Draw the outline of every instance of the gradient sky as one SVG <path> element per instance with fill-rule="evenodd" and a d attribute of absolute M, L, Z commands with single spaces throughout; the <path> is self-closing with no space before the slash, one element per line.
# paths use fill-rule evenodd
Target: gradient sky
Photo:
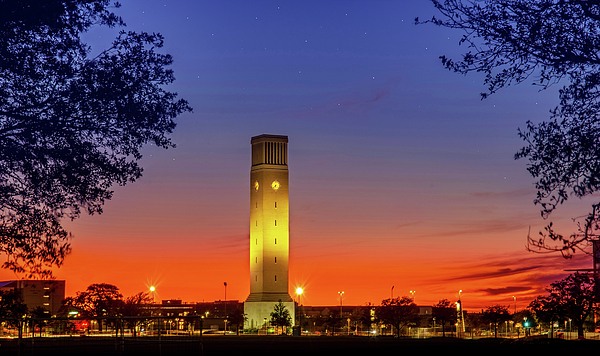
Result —
<path fill-rule="evenodd" d="M 68 296 L 94 283 L 113 283 L 127 296 L 157 285 L 157 299 L 180 299 L 190 302 L 224 299 L 223 281 L 228 283 L 227 299 L 245 300 L 249 292 L 249 251 L 250 137 L 264 133 L 289 135 L 290 205 L 290 291 L 298 284 L 305 288 L 303 303 L 310 305 L 338 305 L 338 291 L 345 291 L 344 305 L 379 304 L 385 297 L 407 295 L 414 289 L 417 305 L 431 305 L 444 298 L 456 301 L 459 289 L 466 308 L 477 310 L 493 304 L 512 305 L 515 295 L 520 310 L 546 286 L 566 275 L 565 268 L 591 268 L 591 261 L 585 254 L 566 261 L 559 255 L 540 255 L 525 251 L 528 230 L 535 234 L 546 224 L 533 202 L 535 190 L 524 161 L 512 159 L 522 144 L 516 132 L 528 120 L 543 121 L 557 102 L 557 87 L 541 92 L 529 83 L 504 89 L 482 102 L 478 93 L 484 90 L 481 74 L 464 76 L 444 70 L 438 57 L 445 54 L 456 59 L 466 48 L 457 45 L 462 33 L 429 25 L 414 25 L 415 16 L 426 19 L 437 13 L 429 1 L 127 1 L 115 12 L 127 22 L 127 30 L 159 32 L 166 38 L 163 52 L 173 54 L 176 81 L 170 89 L 189 101 L 195 112 L 180 116 L 173 138 L 178 148 L 166 150 L 146 147 L 143 160 L 144 176 L 136 183 L 118 188 L 100 216 L 85 216 L 65 226 L 74 234 L 73 251 L 55 277 L 66 280 Z M 574 229 L 570 218 L 586 214 L 592 200 L 572 200 L 550 217 L 564 234 Z M 115 30 L 96 30 L 85 36 L 96 51 L 107 46 L 116 34 Z M 2 270 L 4 280 L 15 276 Z"/>

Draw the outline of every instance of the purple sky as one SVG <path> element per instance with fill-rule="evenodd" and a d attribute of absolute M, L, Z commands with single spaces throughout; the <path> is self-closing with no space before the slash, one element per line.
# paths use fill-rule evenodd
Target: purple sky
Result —
<path fill-rule="evenodd" d="M 159 32 L 165 36 L 164 52 L 173 54 L 176 82 L 170 89 L 189 101 L 195 112 L 180 116 L 173 138 L 178 147 L 169 151 L 147 147 L 142 163 L 146 170 L 140 182 L 118 189 L 101 216 L 85 217 L 67 225 L 74 234 L 73 252 L 56 276 L 67 281 L 67 291 L 70 295 L 92 283 L 114 283 L 128 296 L 158 283 L 158 299 L 182 298 L 188 302 L 223 299 L 223 282 L 228 281 L 227 299 L 245 300 L 249 292 L 248 265 L 250 137 L 265 133 L 289 135 L 291 242 L 290 282 L 306 287 L 305 303 L 316 305 L 337 304 L 337 291 L 344 290 L 346 304 L 376 303 L 389 296 L 393 285 L 396 297 L 415 289 L 417 304 L 435 304 L 440 298 L 455 299 L 460 288 L 467 309 L 496 304 L 512 304 L 515 294 L 523 307 L 549 283 L 564 276 L 564 268 L 591 267 L 591 261 L 584 255 L 569 261 L 555 255 L 543 256 L 524 251 L 528 230 L 535 234 L 546 224 L 533 202 L 535 191 L 524 161 L 514 161 L 513 156 L 522 145 L 516 130 L 527 122 L 545 120 L 557 102 L 557 87 L 540 93 L 529 83 L 504 89 L 481 102 L 482 75 L 461 76 L 443 69 L 439 55 L 457 58 L 466 48 L 457 45 L 462 33 L 429 25 L 414 25 L 414 17 L 426 19 L 437 13 L 429 1 L 127 1 L 115 12 L 127 22 L 127 30 Z M 571 218 L 586 213 L 592 200 L 572 200 L 551 217 L 565 234 L 572 230 Z M 98 30 L 85 35 L 95 50 L 106 47 L 115 35 L 115 30 Z"/>

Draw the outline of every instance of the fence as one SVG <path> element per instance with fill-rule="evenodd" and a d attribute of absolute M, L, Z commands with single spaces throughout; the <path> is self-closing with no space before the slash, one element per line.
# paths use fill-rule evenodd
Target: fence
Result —
<path fill-rule="evenodd" d="M 0 354 L 29 355 L 47 355 L 51 354 L 92 356 L 109 354 L 122 355 L 199 355 L 203 354 L 202 334 L 203 320 L 199 317 L 128 317 L 123 316 L 88 319 L 74 317 L 56 318 L 37 318 L 27 317 L 20 319 L 0 319 Z"/>

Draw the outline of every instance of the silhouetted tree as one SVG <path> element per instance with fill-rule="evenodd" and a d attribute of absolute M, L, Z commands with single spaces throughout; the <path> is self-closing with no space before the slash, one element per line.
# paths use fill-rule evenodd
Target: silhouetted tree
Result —
<path fill-rule="evenodd" d="M 570 319 L 577 328 L 579 338 L 584 338 L 583 326 L 587 319 L 595 312 L 599 310 L 597 304 L 599 300 L 596 289 L 594 278 L 592 275 L 575 273 L 558 282 L 551 283 L 550 288 L 546 288 L 550 295 L 544 296 L 539 296 L 529 304 L 529 308 L 535 312 L 539 319 L 548 322 Z"/>
<path fill-rule="evenodd" d="M 33 318 L 34 336 L 35 334 L 35 326 L 39 327 L 40 337 L 42 332 L 42 327 L 47 325 L 50 314 L 48 310 L 41 306 L 37 306 L 28 312 L 28 314 Z"/>
<path fill-rule="evenodd" d="M 247 319 L 247 317 L 243 310 L 244 309 L 236 308 L 229 314 L 228 319 L 230 325 L 236 327 L 236 334 L 239 335 L 240 327 L 244 328 L 243 327 L 243 326 Z"/>
<path fill-rule="evenodd" d="M 23 302 L 21 294 L 18 290 L 13 289 L 6 291 L 0 291 L 0 319 L 11 319 L 7 322 L 15 327 L 18 324 L 17 321 L 19 319 L 27 313 L 27 305 Z"/>
<path fill-rule="evenodd" d="M 365 320 L 368 320 L 367 316 L 369 313 L 368 309 L 360 306 L 353 309 L 352 312 L 349 317 L 351 320 L 351 322 L 354 327 L 355 332 L 359 332 L 358 331 L 359 324 L 361 328 L 371 324 L 370 323 L 364 323 Z"/>
<path fill-rule="evenodd" d="M 271 325 L 282 328 L 282 332 L 285 333 L 285 328 L 291 326 L 291 317 L 289 312 L 286 307 L 280 299 L 279 302 L 274 305 L 274 311 L 270 313 L 270 317 L 271 317 L 270 321 Z"/>
<path fill-rule="evenodd" d="M 146 319 L 142 317 L 150 316 L 150 310 L 147 306 L 152 303 L 152 297 L 146 292 L 140 292 L 132 296 L 128 297 L 120 303 L 119 314 L 123 316 L 134 317 L 138 316 L 143 318 L 129 318 L 125 319 L 125 324 L 132 329 L 134 338 L 137 335 L 137 329 L 139 325 L 143 323 Z"/>
<path fill-rule="evenodd" d="M 541 213 L 544 218 L 571 196 L 582 197 L 600 190 L 600 121 L 598 117 L 600 110 L 600 61 L 598 57 L 600 50 L 600 5 L 599 1 L 561 0 L 431 0 L 443 17 L 426 21 L 441 26 L 463 30 L 464 34 L 459 43 L 468 45 L 468 52 L 458 61 L 442 56 L 442 63 L 446 68 L 459 73 L 481 72 L 486 74 L 484 82 L 487 86 L 487 92 L 480 95 L 484 98 L 503 87 L 529 80 L 542 89 L 558 83 L 565 83 L 559 91 L 559 105 L 551 111 L 550 120 L 537 124 L 528 121 L 526 129 L 518 132 L 526 145 L 514 157 L 529 159 L 528 170 L 536 180 L 537 196 L 533 202 L 541 206 Z M 550 223 L 537 239 L 528 235 L 529 250 L 540 252 L 559 251 L 567 258 L 578 249 L 588 252 L 591 241 L 598 238 L 600 204 L 594 204 L 589 215 L 577 224 L 576 233 L 566 236 L 554 231 Z"/>
<path fill-rule="evenodd" d="M 365 307 L 360 308 L 362 312 L 360 313 L 358 322 L 359 321 L 363 328 L 366 328 L 369 332 L 371 329 L 372 324 L 376 323 L 375 309 L 376 309 L 374 305 L 370 303 L 367 303 Z"/>
<path fill-rule="evenodd" d="M 525 309 L 520 311 L 513 315 L 514 328 L 518 328 L 519 324 L 520 324 L 524 331 L 525 335 L 529 335 L 529 330 L 537 328 L 539 324 L 539 320 L 534 312 L 530 309 Z"/>
<path fill-rule="evenodd" d="M 44 277 L 51 273 L 48 267 L 61 265 L 65 256 L 70 252 L 69 234 L 60 223 L 63 218 L 75 219 L 84 211 L 90 214 L 101 213 L 104 202 L 113 196 L 113 184 L 124 185 L 139 178 L 143 170 L 138 164 L 141 147 L 148 142 L 166 148 L 174 146 L 167 135 L 175 128 L 174 117 L 190 109 L 187 102 L 162 88 L 174 81 L 172 70 L 166 68 L 173 62 L 171 56 L 154 52 L 163 45 L 162 35 L 121 31 L 110 47 L 91 56 L 91 48 L 82 41 L 81 35 L 97 25 L 111 27 L 124 25 L 122 19 L 110 11 L 112 0 L 0 1 L 0 251 L 9 257 L 1 266 L 19 273 Z"/>
<path fill-rule="evenodd" d="M 448 323 L 452 324 L 456 323 L 457 319 L 457 312 L 455 304 L 446 299 L 441 299 L 437 304 L 433 305 L 432 310 L 432 315 L 436 320 L 438 324 L 441 324 L 443 333 L 443 337 L 445 337 L 445 324 Z"/>
<path fill-rule="evenodd" d="M 18 328 L 19 339 L 21 339 L 23 330 L 22 317 L 26 314 L 28 310 L 26 305 L 23 301 L 20 291 L 13 289 L 6 291 L 0 291 L 0 319 L 6 320 L 7 324 Z"/>
<path fill-rule="evenodd" d="M 489 324 L 493 324 L 494 330 L 494 337 L 497 338 L 497 330 L 498 324 L 507 321 L 511 319 L 511 316 L 507 306 L 499 305 L 495 305 L 487 307 L 482 314 L 483 321 Z"/>
<path fill-rule="evenodd" d="M 74 298 L 66 298 L 64 304 L 80 310 L 83 317 L 97 320 L 101 332 L 103 323 L 102 324 L 103 317 L 110 316 L 117 316 L 122 307 L 123 297 L 116 286 L 105 283 L 89 285 L 86 290 L 82 292 L 78 292 Z"/>
<path fill-rule="evenodd" d="M 396 328 L 396 332 L 398 337 L 400 336 L 401 332 L 405 327 L 416 324 L 419 320 L 419 313 L 418 308 L 411 298 L 404 296 L 391 299 L 386 299 L 382 301 L 380 306 L 376 308 L 376 315 L 379 320 L 385 324 L 388 324 Z"/>

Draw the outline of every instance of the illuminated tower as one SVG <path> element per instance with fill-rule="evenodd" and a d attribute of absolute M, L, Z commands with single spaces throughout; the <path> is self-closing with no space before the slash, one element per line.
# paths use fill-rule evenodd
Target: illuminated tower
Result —
<path fill-rule="evenodd" d="M 247 327 L 254 328 L 261 328 L 266 320 L 268 321 L 276 303 L 280 300 L 284 303 L 292 318 L 292 324 L 294 319 L 294 303 L 288 292 L 289 230 L 289 178 L 287 160 L 287 136 L 265 134 L 251 138 L 252 152 L 252 163 L 250 179 L 250 294 L 244 304 L 244 310 L 247 315 Z"/>

